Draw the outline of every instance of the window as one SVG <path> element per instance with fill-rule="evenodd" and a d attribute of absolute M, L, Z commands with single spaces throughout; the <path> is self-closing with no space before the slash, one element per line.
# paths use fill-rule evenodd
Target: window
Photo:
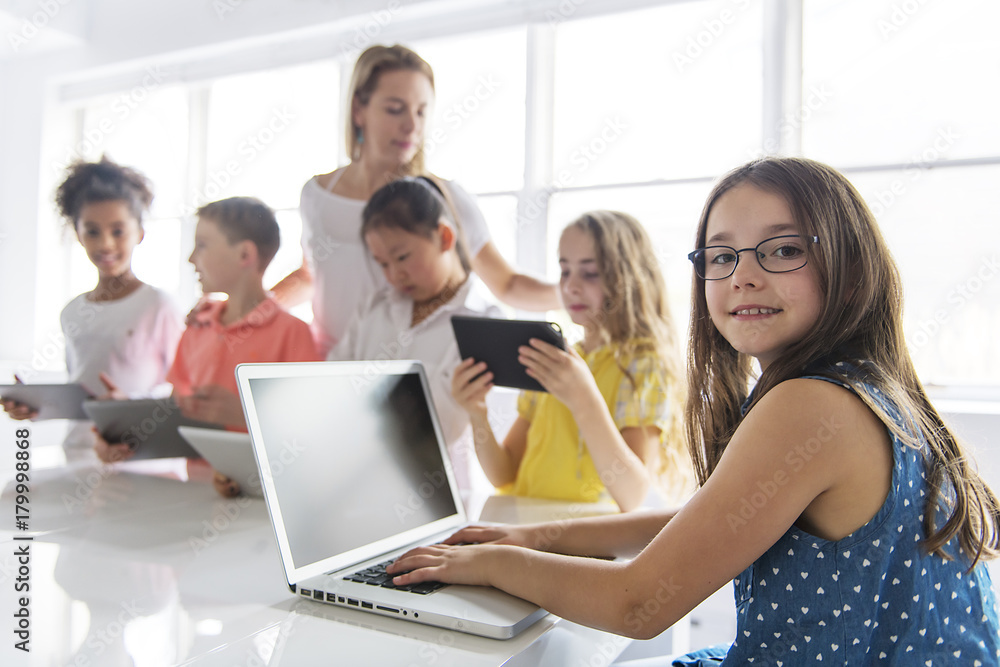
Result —
<path fill-rule="evenodd" d="M 705 195 L 718 175 L 754 156 L 778 149 L 766 124 L 778 118 L 783 148 L 829 163 L 846 172 L 872 206 L 902 271 L 906 296 L 906 336 L 921 376 L 930 383 L 993 384 L 1000 373 L 1000 349 L 992 342 L 1000 317 L 1000 282 L 995 248 L 999 248 L 1000 107 L 1000 46 L 989 28 L 1000 21 L 1000 5 L 983 0 L 929 3 L 888 0 L 809 0 L 776 3 L 723 0 L 654 3 L 622 13 L 611 0 L 560 4 L 573 11 L 543 12 L 526 3 L 504 3 L 494 22 L 457 12 L 450 23 L 395 17 L 393 40 L 411 45 L 435 67 L 437 99 L 427 138 L 428 166 L 477 195 L 495 243 L 503 256 L 533 272 L 556 278 L 556 246 L 561 229 L 581 212 L 596 208 L 622 209 L 647 226 L 661 259 L 679 334 L 684 335 L 692 270 L 686 260 Z M 177 294 L 183 308 L 197 297 L 198 286 L 185 260 L 192 244 L 192 207 L 215 198 L 252 193 L 277 209 L 284 244 L 265 279 L 271 284 L 298 265 L 300 222 L 297 211 L 300 187 L 310 176 L 343 165 L 343 88 L 357 51 L 326 49 L 322 58 L 246 72 L 239 52 L 213 79 L 150 87 L 64 104 L 52 112 L 49 142 L 70 135 L 79 155 L 91 160 L 103 153 L 144 170 L 156 184 L 157 200 L 136 263 L 138 275 Z M 57 314 L 63 303 L 93 280 L 83 251 L 76 251 L 58 289 L 45 286 L 46 312 Z"/>
<path fill-rule="evenodd" d="M 843 168 L 872 208 L 902 273 L 905 298 L 905 335 L 918 372 L 925 382 L 939 384 L 995 384 L 1000 362 L 994 327 L 1000 324 L 999 227 L 996 223 L 1000 197 L 996 187 L 1000 170 L 1000 88 L 995 84 L 1000 67 L 1000 47 L 990 27 L 1000 20 L 1000 4 L 978 0 L 958 0 L 946 4 L 863 0 L 839 1 L 817 0 L 805 3 L 803 26 L 803 97 L 814 102 L 803 110 L 802 141 L 804 155 Z"/>

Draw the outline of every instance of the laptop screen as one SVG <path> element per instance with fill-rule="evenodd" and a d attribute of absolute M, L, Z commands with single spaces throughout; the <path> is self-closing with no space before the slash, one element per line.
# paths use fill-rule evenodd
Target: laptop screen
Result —
<path fill-rule="evenodd" d="M 274 486 L 274 492 L 295 569 L 457 514 L 456 508 L 420 376 L 416 371 L 400 374 L 331 374 L 288 377 L 251 377 L 248 382 Z"/>

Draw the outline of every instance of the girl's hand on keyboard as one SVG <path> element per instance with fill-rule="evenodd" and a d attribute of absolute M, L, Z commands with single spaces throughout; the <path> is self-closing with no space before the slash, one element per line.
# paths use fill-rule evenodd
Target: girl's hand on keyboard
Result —
<path fill-rule="evenodd" d="M 509 548 L 490 545 L 452 545 L 440 544 L 416 548 L 400 556 L 396 561 L 386 568 L 386 572 L 393 575 L 393 583 L 400 586 L 430 581 L 449 583 L 487 586 L 492 584 L 489 578 L 491 556 L 496 550 Z"/>
<path fill-rule="evenodd" d="M 520 546 L 530 548 L 541 548 L 541 544 L 535 544 L 536 540 L 532 539 L 532 531 L 526 526 L 515 526 L 511 525 L 497 526 L 476 526 L 466 527 L 444 540 L 444 544 L 451 545 L 474 544 L 499 544 Z"/>

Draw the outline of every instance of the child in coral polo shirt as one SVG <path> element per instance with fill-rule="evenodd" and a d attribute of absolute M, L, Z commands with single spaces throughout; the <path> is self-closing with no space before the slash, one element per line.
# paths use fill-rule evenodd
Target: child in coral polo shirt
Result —
<path fill-rule="evenodd" d="M 232 430 L 247 431 L 237 392 L 234 370 L 238 363 L 311 361 L 320 360 L 308 325 L 282 309 L 266 292 L 262 283 L 264 271 L 276 253 L 280 243 L 279 229 L 272 210 L 259 200 L 249 197 L 233 197 L 205 205 L 199 209 L 194 248 L 189 260 L 194 265 L 205 294 L 216 292 L 228 294 L 228 300 L 212 303 L 198 312 L 183 334 L 167 379 L 173 386 L 173 395 L 185 417 L 221 424 Z M 132 456 L 127 444 L 110 444 L 98 437 L 96 452 L 103 461 L 120 461 Z"/>

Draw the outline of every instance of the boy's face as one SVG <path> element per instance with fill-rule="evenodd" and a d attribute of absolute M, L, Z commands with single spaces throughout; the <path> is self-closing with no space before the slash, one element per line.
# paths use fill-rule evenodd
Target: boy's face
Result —
<path fill-rule="evenodd" d="M 194 249 L 188 260 L 193 264 L 202 286 L 204 293 L 219 292 L 228 294 L 238 283 L 241 273 L 242 243 L 230 243 L 213 219 L 200 217 L 196 227 Z"/>

